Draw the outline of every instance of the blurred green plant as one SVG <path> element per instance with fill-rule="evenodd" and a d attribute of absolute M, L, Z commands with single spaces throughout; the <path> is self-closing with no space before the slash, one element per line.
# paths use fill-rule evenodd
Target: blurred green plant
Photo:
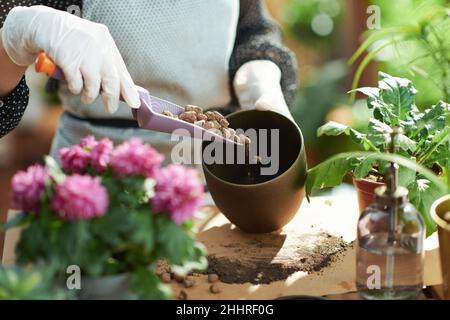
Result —
<path fill-rule="evenodd" d="M 313 45 L 324 44 L 328 43 L 337 31 L 337 27 L 342 18 L 344 7 L 342 0 L 289 0 L 283 9 L 284 21 L 288 28 L 288 32 L 295 38 L 304 43 Z"/>
<path fill-rule="evenodd" d="M 372 4 L 378 5 L 381 11 L 382 25 L 380 29 L 366 31 L 365 39 L 354 55 L 350 58 L 349 63 L 353 63 L 366 52 L 368 53 L 362 60 L 357 69 L 352 86 L 353 90 L 357 87 L 362 74 L 369 63 L 374 60 L 378 61 L 380 70 L 402 77 L 409 77 L 422 94 L 416 98 L 419 107 L 430 104 L 438 100 L 450 101 L 450 36 L 450 12 L 447 1 L 443 0 L 371 0 Z"/>
<path fill-rule="evenodd" d="M 301 129 L 306 143 L 312 143 L 316 142 L 316 130 L 323 122 L 330 108 L 341 102 L 345 102 L 347 99 L 345 93 L 343 81 L 345 79 L 348 70 L 345 62 L 341 60 L 336 60 L 328 63 L 316 70 L 315 74 L 309 79 L 308 84 L 305 85 L 298 94 L 291 111 L 294 119 Z"/>
<path fill-rule="evenodd" d="M 427 227 L 427 235 L 431 234 L 435 229 L 435 225 L 429 214 L 429 209 L 433 201 L 448 190 L 442 180 L 447 179 L 450 171 L 450 112 L 448 103 L 441 101 L 421 112 L 417 108 L 414 101 L 417 91 L 408 79 L 398 78 L 379 72 L 379 84 L 377 88 L 361 88 L 357 90 L 368 96 L 367 101 L 368 108 L 373 110 L 374 117 L 370 119 L 366 133 L 360 132 L 346 125 L 331 121 L 320 127 L 317 131 L 317 135 L 337 136 L 344 135 L 349 136 L 358 146 L 362 146 L 364 150 L 374 152 L 369 154 L 358 153 L 335 157 L 315 167 L 309 171 L 306 185 L 307 195 L 316 190 L 337 185 L 341 183 L 344 176 L 350 171 L 358 179 L 364 178 L 371 174 L 382 178 L 389 164 L 385 156 L 391 142 L 392 127 L 402 128 L 403 134 L 399 134 L 396 143 L 398 147 L 397 154 L 413 162 L 413 166 L 407 162 L 399 171 L 399 184 L 409 189 L 410 200 L 421 213 Z M 430 176 L 430 169 L 435 169 L 437 165 L 444 172 L 441 180 L 435 175 Z"/>
<path fill-rule="evenodd" d="M 61 290 L 53 289 L 52 282 L 52 275 L 50 270 L 43 271 L 36 269 L 21 269 L 17 267 L 8 267 L 0 265 L 0 300 L 17 300 L 21 299 L 32 300 L 37 300 L 60 299 L 69 297 Z"/>

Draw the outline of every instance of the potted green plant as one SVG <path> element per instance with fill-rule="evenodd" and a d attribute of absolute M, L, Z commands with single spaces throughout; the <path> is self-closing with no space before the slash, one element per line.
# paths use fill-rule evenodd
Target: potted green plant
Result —
<path fill-rule="evenodd" d="M 420 105 L 430 104 L 440 99 L 448 102 L 450 98 L 450 88 L 449 84 L 450 78 L 450 43 L 445 35 L 450 27 L 450 12 L 446 1 L 437 0 L 421 1 L 394 1 L 372 0 L 371 4 L 378 6 L 382 14 L 382 23 L 379 28 L 373 28 L 364 32 L 364 40 L 348 62 L 353 63 L 361 59 L 354 76 L 352 88 L 357 88 L 360 79 L 364 71 L 371 61 L 376 61 L 380 70 L 413 80 L 416 87 L 422 92 L 418 99 Z"/>
<path fill-rule="evenodd" d="M 53 283 L 51 279 L 51 271 L 29 268 L 23 269 L 15 267 L 8 267 L 0 265 L 0 300 L 20 300 L 18 299 L 32 300 L 66 299 L 71 297 L 70 293 L 53 287 Z"/>
<path fill-rule="evenodd" d="M 398 135 L 397 145 L 398 155 L 410 160 L 419 166 L 401 166 L 399 172 L 399 184 L 408 188 L 410 200 L 422 214 L 427 226 L 428 233 L 434 232 L 435 227 L 429 214 L 429 209 L 433 201 L 443 192 L 439 185 L 439 180 L 424 178 L 421 167 L 428 168 L 445 180 L 449 171 L 450 155 L 450 148 L 449 105 L 441 101 L 422 112 L 416 107 L 414 101 L 416 90 L 408 79 L 394 77 L 384 73 L 379 72 L 379 83 L 377 88 L 362 88 L 356 89 L 367 96 L 367 106 L 373 110 L 373 116 L 369 121 L 367 132 L 363 133 L 348 126 L 333 122 L 329 122 L 319 128 L 317 132 L 318 136 L 326 135 L 330 136 L 347 135 L 358 145 L 370 153 L 353 153 L 343 155 L 321 164 L 310 170 L 306 183 L 307 195 L 316 190 L 340 184 L 347 173 L 351 173 L 358 195 L 361 211 L 373 200 L 373 190 L 384 183 L 383 176 L 389 162 L 384 154 L 388 151 L 388 147 L 390 143 L 390 134 L 394 126 L 402 129 L 403 134 Z"/>
<path fill-rule="evenodd" d="M 67 268 L 74 265 L 82 272 L 81 287 L 77 297 L 99 299 L 110 298 L 117 299 L 126 298 L 161 299 L 170 297 L 170 288 L 161 281 L 155 270 L 157 261 L 165 259 L 178 274 L 206 267 L 205 248 L 195 238 L 190 219 L 203 201 L 203 186 L 195 170 L 178 165 L 160 166 L 164 157 L 151 147 L 134 138 L 114 147 L 109 139 L 98 141 L 89 135 L 76 145 L 60 150 L 61 168 L 52 158 L 46 157 L 46 166 L 36 165 L 17 173 L 12 180 L 12 207 L 23 212 L 4 225 L 4 229 L 22 226 L 21 236 L 16 248 L 17 264 L 43 266 L 53 271 L 55 281 L 64 287 L 68 276 Z"/>

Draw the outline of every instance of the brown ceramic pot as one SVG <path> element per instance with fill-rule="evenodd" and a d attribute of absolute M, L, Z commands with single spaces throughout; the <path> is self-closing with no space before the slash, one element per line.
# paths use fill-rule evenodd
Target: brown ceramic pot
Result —
<path fill-rule="evenodd" d="M 438 227 L 439 246 L 440 254 L 441 269 L 443 278 L 444 299 L 450 300 L 450 219 L 446 216 L 450 211 L 450 195 L 446 195 L 436 200 L 431 207 L 431 215 Z"/>
<path fill-rule="evenodd" d="M 245 130 L 250 128 L 259 129 L 279 129 L 279 171 L 272 175 L 255 175 L 252 184 L 245 180 L 249 169 L 248 165 L 230 164 L 207 164 L 203 160 L 203 168 L 208 188 L 217 206 L 230 221 L 242 230 L 251 233 L 263 233 L 270 232 L 280 229 L 294 217 L 304 197 L 304 188 L 307 166 L 305 156 L 304 143 L 301 131 L 297 125 L 287 118 L 275 112 L 267 111 L 246 110 L 231 114 L 227 118 L 232 128 L 241 128 Z M 203 142 L 202 149 L 204 150 L 211 142 Z M 251 167 L 251 172 L 261 172 Z"/>
<path fill-rule="evenodd" d="M 353 175 L 353 183 L 356 189 L 357 193 L 359 207 L 360 213 L 375 200 L 375 189 L 379 187 L 384 185 L 384 183 L 376 182 L 371 180 L 365 179 L 356 179 Z"/>

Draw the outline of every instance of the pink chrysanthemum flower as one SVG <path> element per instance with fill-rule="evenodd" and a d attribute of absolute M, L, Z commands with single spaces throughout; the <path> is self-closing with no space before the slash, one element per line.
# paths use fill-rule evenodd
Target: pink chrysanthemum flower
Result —
<path fill-rule="evenodd" d="M 74 173 L 83 173 L 85 172 L 90 161 L 90 155 L 88 151 L 79 145 L 73 145 L 73 146 L 65 148 L 60 149 L 59 153 L 63 170 Z"/>
<path fill-rule="evenodd" d="M 88 135 L 80 140 L 80 144 L 65 148 L 62 148 L 59 152 L 63 169 L 68 172 L 73 173 L 85 173 L 89 164 L 95 170 L 99 172 L 103 172 L 109 164 L 109 163 L 113 149 L 113 142 L 107 138 L 102 139 L 101 141 L 97 141 L 93 135 Z"/>
<path fill-rule="evenodd" d="M 40 165 L 34 165 L 29 167 L 26 171 L 19 171 L 13 176 L 12 181 L 11 208 L 33 213 L 39 213 L 41 196 L 45 189 L 45 183 L 49 176 L 46 168 Z"/>
<path fill-rule="evenodd" d="M 85 137 L 84 137 L 81 139 L 79 144 L 80 146 L 88 151 L 92 150 L 98 143 L 98 142 L 93 135 L 89 135 Z"/>
<path fill-rule="evenodd" d="M 202 203 L 204 195 L 204 189 L 196 171 L 193 169 L 187 168 L 177 164 L 173 164 L 159 170 L 155 176 L 156 183 L 154 196 L 151 200 L 153 207 L 156 212 L 168 212 L 175 223 L 180 224 L 193 216 L 195 212 Z"/>
<path fill-rule="evenodd" d="M 65 220 L 86 220 L 101 216 L 106 212 L 109 203 L 108 194 L 106 188 L 102 186 L 99 178 L 86 175 L 75 174 L 68 177 L 61 183 L 55 187 L 55 193 L 51 204 L 53 209 Z"/>
<path fill-rule="evenodd" d="M 143 143 L 141 139 L 137 138 L 131 138 L 115 148 L 112 154 L 110 163 L 116 176 L 124 176 L 143 175 L 148 177 L 152 177 L 164 159 L 164 156 L 159 153 L 149 145 Z"/>
<path fill-rule="evenodd" d="M 107 138 L 104 138 L 94 145 L 90 154 L 91 158 L 90 163 L 93 169 L 99 172 L 103 172 L 109 164 L 111 157 L 113 149 L 113 145 L 112 141 Z"/>

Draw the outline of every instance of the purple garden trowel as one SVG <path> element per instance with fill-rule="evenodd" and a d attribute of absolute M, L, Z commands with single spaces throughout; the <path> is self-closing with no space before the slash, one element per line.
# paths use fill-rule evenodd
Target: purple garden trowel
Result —
<path fill-rule="evenodd" d="M 174 115 L 178 115 L 185 111 L 183 107 L 165 100 L 150 95 L 148 91 L 142 87 L 136 86 L 140 97 L 141 104 L 140 108 L 132 110 L 133 117 L 137 121 L 140 128 L 161 132 L 170 133 L 175 133 L 179 135 L 184 135 L 205 140 L 210 140 L 221 141 L 234 144 L 240 144 L 228 139 L 219 134 L 207 130 L 200 126 L 162 114 L 163 111 L 169 111 Z M 50 77 L 61 81 L 65 81 L 64 75 L 61 69 L 57 66 L 45 52 L 41 52 L 37 57 L 35 64 L 35 68 L 36 72 L 45 73 Z"/>

